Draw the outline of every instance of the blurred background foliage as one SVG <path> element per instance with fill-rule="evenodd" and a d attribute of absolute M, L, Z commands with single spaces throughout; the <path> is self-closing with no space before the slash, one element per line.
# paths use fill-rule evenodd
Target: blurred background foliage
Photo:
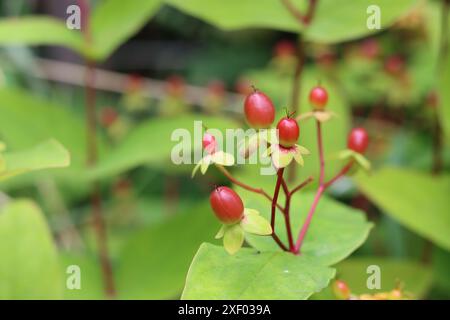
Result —
<path fill-rule="evenodd" d="M 204 176 L 190 180 L 191 165 L 176 166 L 170 162 L 172 130 L 183 128 L 193 131 L 193 121 L 200 120 L 210 128 L 226 129 L 245 126 L 242 113 L 243 100 L 253 84 L 272 98 L 280 114 L 291 105 L 292 81 L 297 62 L 297 44 L 301 37 L 305 61 L 300 90 L 300 112 L 308 111 L 307 92 L 318 80 L 329 88 L 331 109 L 339 116 L 326 127 L 324 142 L 328 157 L 327 174 L 331 176 L 341 167 L 334 154 L 345 147 L 347 134 L 352 126 L 359 125 L 368 128 L 372 140 L 368 158 L 373 162 L 374 172 L 343 179 L 331 189 L 330 195 L 336 200 L 327 213 L 338 212 L 339 202 L 364 211 L 369 221 L 374 223 L 366 242 L 346 260 L 336 265 L 337 276 L 345 280 L 356 293 L 365 293 L 366 266 L 372 264 L 381 265 L 384 291 L 390 291 L 399 280 L 415 298 L 450 298 L 450 174 L 450 55 L 441 60 L 443 1 L 399 0 L 326 0 L 320 1 L 313 24 L 305 30 L 276 0 L 127 0 L 90 0 L 92 11 L 89 42 L 78 31 L 65 28 L 66 8 L 73 2 L 64 0 L 2 0 L 0 6 L 0 139 L 8 147 L 2 156 L 9 171 L 17 167 L 22 175 L 0 182 L 0 298 L 64 298 L 105 299 L 90 198 L 94 182 L 98 180 L 107 230 L 107 239 L 117 297 L 127 299 L 175 299 L 180 297 L 191 260 L 202 242 L 211 241 L 219 226 L 208 205 L 208 194 L 214 184 L 230 184 L 213 168 Z M 94 166 L 86 166 L 87 150 L 85 123 L 84 59 L 97 61 L 96 102 L 98 161 Z M 302 127 L 301 144 L 313 151 L 297 179 L 317 174 L 318 164 L 314 124 L 307 121 Z M 251 184 L 273 190 L 275 180 L 257 175 L 255 166 L 242 166 L 233 173 Z M 82 269 L 82 290 L 67 290 L 65 284 L 67 266 L 76 264 Z M 368 30 L 366 8 L 374 2 L 382 8 L 382 30 Z M 31 158 L 39 146 L 45 150 L 32 165 L 19 162 Z M 327 288 L 313 298 L 335 298 Z M 56 169 L 67 162 L 65 148 L 70 154 L 70 167 Z M 296 0 L 295 4 L 302 10 L 308 1 Z M 18 157 L 7 155 L 9 151 L 23 153 Z M 198 147 L 198 139 L 191 144 Z"/>

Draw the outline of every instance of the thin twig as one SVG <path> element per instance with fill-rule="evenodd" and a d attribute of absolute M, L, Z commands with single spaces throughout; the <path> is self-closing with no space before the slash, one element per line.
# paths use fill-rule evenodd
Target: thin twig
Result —
<path fill-rule="evenodd" d="M 261 188 L 256 188 L 248 185 L 240 181 L 234 177 L 232 175 L 225 167 L 216 164 L 216 167 L 233 183 L 239 186 L 244 189 L 255 193 L 260 194 L 270 201 L 271 203 L 274 199 L 265 191 Z M 277 207 L 283 214 L 286 210 L 278 204 L 277 203 Z"/>
<path fill-rule="evenodd" d="M 275 235 L 274 239 L 277 243 L 279 246 L 280 244 L 276 239 L 278 239 L 278 236 L 276 236 L 275 226 L 276 216 L 277 203 L 280 189 L 282 184 L 284 168 L 282 168 L 277 171 L 277 179 L 272 202 L 271 211 L 271 221 L 272 233 L 272 237 Z M 287 216 L 286 212 L 284 212 L 284 216 L 286 217 Z M 280 247 L 283 249 L 282 245 Z"/>
<path fill-rule="evenodd" d="M 283 4 L 293 17 L 297 19 L 301 25 L 308 25 L 312 21 L 313 15 L 314 15 L 317 3 L 317 0 L 309 0 L 309 5 L 307 9 L 306 14 L 302 14 L 294 5 L 290 0 L 281 0 Z"/>
<path fill-rule="evenodd" d="M 293 253 L 300 254 L 302 245 L 305 238 L 314 214 L 321 198 L 326 189 L 332 184 L 348 172 L 353 165 L 353 161 L 350 161 L 342 170 L 337 173 L 337 175 L 327 182 L 325 182 L 325 160 L 323 148 L 321 125 L 320 121 L 316 121 L 317 127 L 317 135 L 319 154 L 320 168 L 320 172 L 319 187 L 314 198 L 313 203 L 308 213 L 305 221 L 301 229 L 296 242 Z"/>
<path fill-rule="evenodd" d="M 315 179 L 311 176 L 308 178 L 300 184 L 292 189 L 290 192 L 290 196 L 291 196 L 295 193 L 303 188 L 314 180 Z"/>

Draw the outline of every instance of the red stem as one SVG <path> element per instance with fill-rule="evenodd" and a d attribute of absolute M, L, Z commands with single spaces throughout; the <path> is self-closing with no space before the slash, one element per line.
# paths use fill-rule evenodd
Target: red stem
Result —
<path fill-rule="evenodd" d="M 310 177 L 308 178 L 303 182 L 296 187 L 291 190 L 290 193 L 291 198 L 292 196 L 295 192 L 296 192 L 300 190 L 314 180 L 313 177 Z"/>
<path fill-rule="evenodd" d="M 261 188 L 255 188 L 248 185 L 238 180 L 234 177 L 231 174 L 225 167 L 216 164 L 216 167 L 233 183 L 241 187 L 246 190 L 262 195 L 270 201 L 273 202 L 273 198 L 265 191 Z M 277 207 L 281 212 L 285 213 L 285 209 L 278 204 L 277 203 Z"/>
<path fill-rule="evenodd" d="M 320 168 L 320 172 L 319 187 L 314 198 L 313 203 L 309 211 L 305 221 L 301 229 L 294 248 L 294 254 L 300 254 L 301 247 L 305 238 L 318 204 L 325 190 L 332 184 L 348 172 L 352 166 L 354 162 L 350 161 L 337 175 L 327 182 L 324 181 L 325 175 L 325 164 L 323 148 L 322 134 L 321 127 L 321 123 L 317 120 L 317 134 L 319 154 Z"/>
<path fill-rule="evenodd" d="M 302 24 L 304 25 L 308 25 L 312 20 L 316 8 L 317 2 L 317 0 L 309 0 L 309 5 L 307 9 L 306 14 L 302 14 L 293 4 L 290 0 L 281 0 L 284 5 L 289 12 Z"/>
<path fill-rule="evenodd" d="M 280 244 L 277 240 L 278 237 L 276 236 L 275 227 L 275 218 L 279 193 L 281 187 L 283 183 L 283 176 L 284 168 L 280 168 L 277 173 L 277 178 L 273 199 L 272 198 L 271 216 L 272 238 L 275 234 L 274 240 L 280 245 Z M 283 213 L 285 217 L 285 219 L 287 215 L 285 210 Z M 283 244 L 282 250 L 283 249 L 284 251 L 283 247 L 287 249 Z"/>

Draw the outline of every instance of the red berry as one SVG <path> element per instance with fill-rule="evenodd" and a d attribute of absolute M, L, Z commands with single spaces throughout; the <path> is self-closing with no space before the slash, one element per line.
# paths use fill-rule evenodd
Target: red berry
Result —
<path fill-rule="evenodd" d="M 270 127 L 274 120 L 275 116 L 275 109 L 273 104 L 269 97 L 263 93 L 256 90 L 247 96 L 244 103 L 244 110 L 247 122 L 252 127 L 257 129 Z"/>
<path fill-rule="evenodd" d="M 202 144 L 203 148 L 209 152 L 211 154 L 215 152 L 217 147 L 217 143 L 215 137 L 212 135 L 208 133 L 205 133 L 202 140 Z"/>
<path fill-rule="evenodd" d="M 384 66 L 385 70 L 390 74 L 396 76 L 394 75 L 399 75 L 404 71 L 405 67 L 405 60 L 402 56 L 398 55 L 393 55 L 389 57 L 385 60 Z"/>
<path fill-rule="evenodd" d="M 369 60 L 374 59 L 378 56 L 380 51 L 380 47 L 378 41 L 375 39 L 371 38 L 362 42 L 360 46 L 360 51 L 363 56 Z"/>
<path fill-rule="evenodd" d="M 347 284 L 343 281 L 339 280 L 336 280 L 333 284 L 333 289 L 334 293 L 338 299 L 346 300 L 350 298 L 351 293 L 349 288 Z"/>
<path fill-rule="evenodd" d="M 281 40 L 276 43 L 274 51 L 274 55 L 277 57 L 282 57 L 282 58 L 286 57 L 295 56 L 296 50 L 295 44 L 291 41 L 287 40 Z"/>
<path fill-rule="evenodd" d="M 296 120 L 288 117 L 284 117 L 279 121 L 277 126 L 279 137 L 279 142 L 282 147 L 289 148 L 295 145 L 299 137 L 300 129 Z"/>
<path fill-rule="evenodd" d="M 328 95 L 327 90 L 320 86 L 316 86 L 310 91 L 309 100 L 312 106 L 316 109 L 324 109 L 328 101 Z"/>
<path fill-rule="evenodd" d="M 354 128 L 350 133 L 348 137 L 348 142 L 347 144 L 348 148 L 359 153 L 363 154 L 366 150 L 368 146 L 369 142 L 369 138 L 367 133 L 365 129 L 361 128 Z"/>
<path fill-rule="evenodd" d="M 106 128 L 112 125 L 118 118 L 118 114 L 116 110 L 114 108 L 110 107 L 106 107 L 101 110 L 100 119 L 101 124 Z"/>
<path fill-rule="evenodd" d="M 211 193 L 210 198 L 210 203 L 213 210 L 218 219 L 222 222 L 226 224 L 233 224 L 238 222 L 242 219 L 244 210 L 244 206 L 242 201 L 238 194 L 230 188 L 223 186 L 217 188 Z"/>

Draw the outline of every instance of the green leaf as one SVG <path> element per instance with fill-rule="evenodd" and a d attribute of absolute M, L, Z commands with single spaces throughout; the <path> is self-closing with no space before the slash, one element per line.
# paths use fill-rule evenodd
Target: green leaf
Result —
<path fill-rule="evenodd" d="M 216 128 L 220 130 L 228 128 L 236 128 L 237 124 L 233 121 L 228 119 L 203 116 L 200 118 L 195 115 L 186 115 L 164 119 L 152 119 L 138 126 L 124 139 L 122 143 L 103 159 L 93 171 L 92 176 L 96 178 L 102 178 L 116 175 L 122 172 L 143 164 L 168 166 L 171 162 L 171 153 L 173 148 L 181 142 L 181 140 L 172 141 L 171 137 L 175 130 L 182 130 L 189 136 L 187 139 L 191 146 L 188 150 L 190 154 L 193 148 L 201 142 L 202 132 L 201 125 L 199 132 L 194 132 L 194 121 L 202 120 L 204 124 L 211 128 Z M 181 163 L 178 167 L 173 166 L 170 168 L 177 168 L 186 172 L 192 169 L 191 165 Z"/>
<path fill-rule="evenodd" d="M 68 267 L 73 266 L 79 267 L 80 275 L 80 289 L 71 289 L 67 286 L 65 286 L 64 295 L 64 299 L 68 299 L 72 300 L 77 299 L 84 299 L 82 300 L 95 299 L 97 300 L 105 298 L 101 268 L 99 264 L 98 257 L 93 255 L 83 255 L 75 253 L 63 252 L 60 255 L 60 263 L 63 275 L 65 273 L 66 281 L 70 280 L 70 276 L 74 273 L 68 273 Z"/>
<path fill-rule="evenodd" d="M 27 174 L 7 182 L 6 188 L 15 188 L 32 183 L 39 176 L 54 177 L 65 186 L 72 187 L 73 194 L 82 193 L 88 190 L 88 176 L 86 172 L 86 147 L 85 122 L 80 114 L 75 113 L 66 106 L 57 104 L 36 96 L 24 90 L 13 88 L 0 88 L 0 135 L 10 150 L 17 150 L 30 148 L 43 141 L 53 138 L 60 142 L 69 152 L 71 156 L 71 166 L 64 169 Z M 103 136 L 99 134 L 97 137 L 99 156 L 101 160 L 107 149 Z M 2 188 L 6 187 L 2 183 Z"/>
<path fill-rule="evenodd" d="M 70 162 L 70 156 L 68 152 L 60 143 L 53 139 L 39 144 L 31 149 L 14 152 L 6 152 L 2 155 L 5 162 L 4 170 L 0 170 L 0 180 L 3 180 L 13 176 L 31 171 L 39 170 L 47 168 L 60 168 L 69 166 Z"/>
<path fill-rule="evenodd" d="M 447 145 L 449 145 L 450 137 L 450 93 L 448 89 L 450 86 L 450 54 L 448 54 L 447 58 L 442 67 L 439 85 L 440 102 L 438 106 L 439 110 L 438 110 L 440 118 L 444 131 L 445 135 L 447 139 Z"/>
<path fill-rule="evenodd" d="M 356 177 L 356 182 L 364 194 L 384 211 L 406 227 L 442 247 L 450 251 L 450 215 L 448 214 L 450 187 L 450 175 L 440 177 L 398 168 L 384 168 L 376 172 L 369 177 L 361 175 Z"/>
<path fill-rule="evenodd" d="M 433 273 L 436 286 L 440 288 L 447 290 L 445 291 L 450 291 L 450 275 L 448 271 L 450 270 L 450 252 L 442 249 L 436 246 L 433 251 L 433 260 L 432 258 L 433 266 Z"/>
<path fill-rule="evenodd" d="M 0 20 L 0 45 L 57 45 L 69 48 L 81 54 L 87 53 L 83 37 L 79 31 L 68 29 L 63 21 L 51 17 L 39 16 L 27 16 L 29 17 L 9 18 Z"/>
<path fill-rule="evenodd" d="M 190 267 L 182 299 L 222 299 L 226 300 L 245 299 L 277 299 L 290 300 L 307 299 L 310 295 L 323 289 L 334 276 L 335 272 L 332 268 L 324 267 L 305 257 L 298 257 L 288 253 L 282 252 L 259 253 L 251 249 L 243 249 L 233 256 L 228 255 L 223 248 L 206 243 L 202 243 Z"/>
<path fill-rule="evenodd" d="M 288 31 L 299 31 L 300 27 L 297 21 L 285 9 L 281 1 L 265 0 L 259 0 L 256 6 L 254 0 L 229 0 L 227 1 L 213 0 L 206 1 L 202 0 L 166 0 L 167 3 L 182 11 L 215 25 L 224 30 L 234 30 L 253 27 L 260 28 L 271 28 Z M 301 7 L 306 7 L 303 5 L 306 1 L 301 0 L 295 0 L 294 2 Z"/>
<path fill-rule="evenodd" d="M 336 43 L 362 37 L 381 30 L 369 30 L 367 26 L 367 8 L 371 5 L 379 5 L 381 13 L 381 28 L 384 29 L 392 25 L 395 20 L 402 15 L 418 1 L 416 0 L 324 0 L 318 1 L 317 9 L 312 24 L 306 28 L 298 22 L 284 6 L 281 1 L 267 0 L 259 0 L 257 6 L 253 0 L 230 0 L 226 1 L 216 0 L 205 1 L 201 0 L 166 0 L 169 4 L 189 14 L 215 25 L 224 30 L 234 30 L 248 28 L 266 28 L 292 32 L 303 31 L 307 40 L 326 43 Z M 308 1 L 298 0 L 291 1 L 301 12 L 305 12 Z"/>
<path fill-rule="evenodd" d="M 272 229 L 270 223 L 264 218 L 259 215 L 253 214 L 248 214 L 244 216 L 244 217 L 240 223 L 240 224 L 244 230 L 246 232 L 258 235 L 271 235 L 272 233 Z"/>
<path fill-rule="evenodd" d="M 432 285 L 432 274 L 430 269 L 415 262 L 402 260 L 397 260 L 375 257 L 359 257 L 357 258 L 351 258 L 336 265 L 337 274 L 337 278 L 346 282 L 351 290 L 353 294 L 371 294 L 392 291 L 396 286 L 398 280 L 402 284 L 405 291 L 412 294 L 414 299 L 419 299 L 424 297 Z M 381 289 L 367 289 L 367 280 L 374 272 L 367 273 L 368 266 L 379 266 L 381 273 Z M 336 299 L 330 285 L 330 287 L 314 296 L 314 299 Z"/>
<path fill-rule="evenodd" d="M 302 252 L 304 256 L 311 257 L 316 261 L 325 265 L 332 265 L 342 260 L 348 256 L 361 245 L 363 244 L 367 237 L 372 226 L 367 220 L 362 212 L 342 204 L 324 195 L 317 208 L 302 248 Z M 294 239 L 296 239 L 310 207 L 313 202 L 314 194 L 310 193 L 304 193 L 302 194 L 297 194 L 292 198 L 290 211 L 292 228 Z M 239 190 L 239 193 L 243 199 L 245 206 L 258 209 L 265 218 L 270 219 L 271 209 L 270 203 L 264 198 L 259 195 L 246 192 Z M 265 237 L 246 235 L 246 240 L 255 248 L 262 251 L 279 251 L 280 249 L 271 237 Z M 275 229 L 277 234 L 284 243 L 287 243 L 286 231 L 283 216 L 278 210 L 277 212 Z"/>
<path fill-rule="evenodd" d="M 238 224 L 234 224 L 236 225 L 227 226 L 224 233 L 223 242 L 224 247 L 227 252 L 231 255 L 232 255 L 239 251 L 239 250 L 242 246 L 244 241 L 244 233 L 242 227 Z"/>
<path fill-rule="evenodd" d="M 376 33 L 391 26 L 397 19 L 403 15 L 419 1 L 415 0 L 350 0 L 322 0 L 318 2 L 317 11 L 311 25 L 305 31 L 305 36 L 308 40 L 323 43 L 337 43 L 363 37 L 372 34 Z M 373 5 L 379 6 L 380 12 L 380 19 L 381 29 L 370 30 L 367 26 L 367 20 L 372 14 L 367 13 L 368 8 Z"/>
<path fill-rule="evenodd" d="M 50 231 L 40 210 L 33 202 L 26 200 L 19 200 L 8 203 L 0 212 L 0 266 L 0 299 L 61 299 L 63 284 L 56 249 Z"/>
<path fill-rule="evenodd" d="M 103 0 L 95 9 L 92 14 L 91 21 L 91 28 L 93 43 L 93 47 L 94 57 L 99 60 L 103 60 L 109 56 L 115 49 L 127 40 L 139 30 L 156 12 L 159 8 L 162 0 L 127 0 L 125 6 L 123 1 L 119 0 Z"/>
<path fill-rule="evenodd" d="M 144 229 L 136 233 L 124 246 L 118 259 L 119 263 L 115 272 L 118 291 L 121 299 L 176 299 L 182 290 L 189 265 L 200 244 L 207 239 L 213 239 L 219 225 L 207 203 L 173 217 L 168 221 Z"/>

